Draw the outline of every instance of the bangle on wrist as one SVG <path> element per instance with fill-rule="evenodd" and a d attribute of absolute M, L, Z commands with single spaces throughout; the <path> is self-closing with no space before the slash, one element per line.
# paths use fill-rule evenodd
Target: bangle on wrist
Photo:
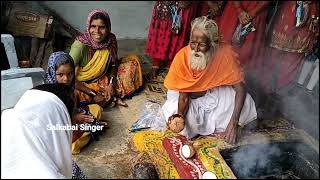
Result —
<path fill-rule="evenodd" d="M 114 77 L 111 77 L 109 83 L 109 84 L 113 84 L 114 81 Z"/>
<path fill-rule="evenodd" d="M 93 97 L 97 95 L 97 93 L 92 90 L 91 91 L 90 89 L 89 96 Z"/>

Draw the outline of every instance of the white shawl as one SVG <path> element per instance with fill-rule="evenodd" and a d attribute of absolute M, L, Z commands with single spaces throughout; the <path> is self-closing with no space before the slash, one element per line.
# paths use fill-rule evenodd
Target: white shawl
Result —
<path fill-rule="evenodd" d="M 56 124 L 64 126 L 71 125 L 71 120 L 66 107 L 62 101 L 55 95 L 46 91 L 34 90 L 27 90 L 19 100 L 13 109 L 10 109 L 3 111 L 1 121 L 1 145 L 2 149 L 1 154 L 1 160 L 2 178 L 41 178 L 45 179 L 52 178 L 72 178 L 72 166 L 71 143 L 72 131 L 62 130 L 48 130 L 47 125 L 56 125 Z"/>

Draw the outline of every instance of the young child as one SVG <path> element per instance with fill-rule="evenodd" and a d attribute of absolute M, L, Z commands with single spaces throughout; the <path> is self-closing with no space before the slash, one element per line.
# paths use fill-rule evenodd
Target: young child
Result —
<path fill-rule="evenodd" d="M 74 63 L 72 58 L 69 54 L 62 51 L 58 51 L 51 54 L 48 61 L 48 66 L 45 79 L 46 83 L 53 84 L 55 83 L 66 84 L 74 88 L 75 84 L 75 68 Z M 101 122 L 96 122 L 101 119 L 101 115 L 103 110 L 101 106 L 94 104 L 85 105 L 83 106 L 81 102 L 77 101 L 77 109 L 73 112 L 72 119 L 74 124 L 85 124 L 87 123 L 97 125 L 101 125 L 105 126 L 108 124 Z M 93 132 L 87 132 L 81 131 L 79 127 L 78 130 L 73 132 L 72 147 L 72 153 L 76 154 L 80 153 L 81 148 L 85 146 L 89 142 L 90 138 L 96 139 L 97 131 Z M 75 91 L 76 96 L 77 98 L 77 91 Z"/>

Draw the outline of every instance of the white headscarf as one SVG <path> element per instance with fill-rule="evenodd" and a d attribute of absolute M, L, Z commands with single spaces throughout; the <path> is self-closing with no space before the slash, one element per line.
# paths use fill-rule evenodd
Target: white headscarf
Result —
<path fill-rule="evenodd" d="M 55 95 L 46 91 L 34 90 L 27 90 L 17 103 L 13 109 L 9 109 L 2 112 L 1 125 L 1 138 L 2 150 L 1 155 L 2 160 L 1 164 L 2 174 L 2 178 L 41 178 L 45 179 L 52 178 L 72 178 L 72 164 L 71 143 L 72 131 L 62 130 L 48 130 L 47 126 L 58 124 L 62 126 L 71 125 L 71 120 L 66 107 L 62 101 Z"/>

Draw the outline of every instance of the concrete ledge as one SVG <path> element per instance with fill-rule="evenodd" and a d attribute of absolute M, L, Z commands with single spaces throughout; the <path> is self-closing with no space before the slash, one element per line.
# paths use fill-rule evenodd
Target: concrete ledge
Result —
<path fill-rule="evenodd" d="M 44 83 L 44 77 L 45 71 L 41 68 L 12 68 L 8 70 L 1 71 L 1 111 L 5 109 L 11 108 L 14 107 L 17 102 L 24 93 L 26 91 L 36 86 Z"/>
<path fill-rule="evenodd" d="M 1 71 L 1 80 L 5 80 L 17 78 L 26 77 L 42 76 L 44 78 L 45 73 L 44 69 L 40 68 L 12 68 L 10 69 Z"/>

